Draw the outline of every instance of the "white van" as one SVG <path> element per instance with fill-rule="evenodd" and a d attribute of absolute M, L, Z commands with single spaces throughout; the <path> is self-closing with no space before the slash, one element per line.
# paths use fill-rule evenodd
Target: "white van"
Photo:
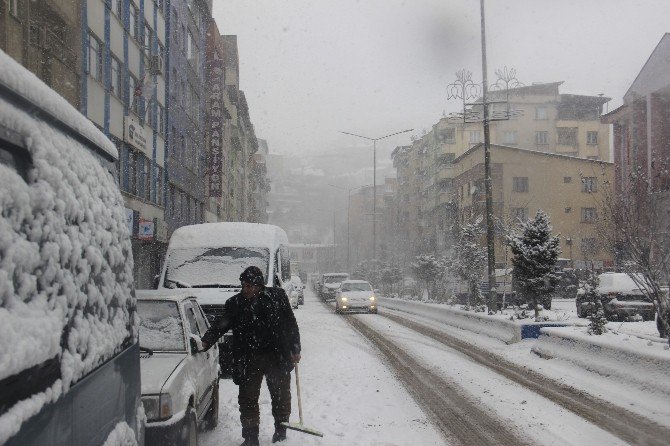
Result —
<path fill-rule="evenodd" d="M 194 294 L 211 323 L 222 310 L 224 303 L 235 294 L 241 292 L 239 276 L 248 266 L 257 266 L 262 270 L 266 280 L 266 286 L 282 287 L 290 297 L 294 290 L 294 285 L 291 278 L 288 238 L 284 230 L 274 225 L 234 222 L 225 222 L 184 226 L 178 229 L 172 234 L 168 247 L 158 288 L 193 288 Z M 228 375 L 230 368 L 230 350 L 229 337 L 225 336 L 223 343 L 219 344 L 222 375 Z"/>

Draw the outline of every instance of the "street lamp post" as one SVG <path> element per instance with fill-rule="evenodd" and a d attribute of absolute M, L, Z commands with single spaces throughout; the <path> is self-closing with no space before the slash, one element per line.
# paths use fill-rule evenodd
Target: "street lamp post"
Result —
<path fill-rule="evenodd" d="M 400 134 L 413 131 L 415 129 L 407 129 L 376 138 L 373 138 L 365 136 L 342 131 L 340 133 L 361 138 L 368 140 L 373 141 L 373 209 L 372 213 L 373 217 L 373 225 L 372 229 L 373 235 L 373 260 L 376 260 L 376 225 L 377 221 L 376 204 L 376 165 L 376 141 Z"/>

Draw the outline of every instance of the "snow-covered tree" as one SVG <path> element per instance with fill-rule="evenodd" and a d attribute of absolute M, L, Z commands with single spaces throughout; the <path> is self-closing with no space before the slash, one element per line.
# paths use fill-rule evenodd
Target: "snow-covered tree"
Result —
<path fill-rule="evenodd" d="M 590 321 L 588 329 L 588 333 L 594 335 L 601 335 L 607 331 L 606 325 L 608 321 L 605 316 L 600 294 L 596 291 L 599 284 L 599 276 L 594 272 L 589 272 L 583 287 L 585 291 L 585 300 L 591 304 L 591 310 L 588 317 Z"/>
<path fill-rule="evenodd" d="M 416 279 L 423 283 L 428 294 L 429 299 L 434 299 L 435 287 L 437 282 L 441 277 L 444 271 L 444 267 L 441 261 L 432 255 L 418 255 L 411 264 L 412 272 Z"/>
<path fill-rule="evenodd" d="M 487 256 L 485 247 L 480 245 L 478 241 L 481 234 L 481 230 L 479 226 L 475 224 L 469 224 L 462 227 L 460 233 L 458 241 L 455 247 L 454 253 L 447 263 L 448 268 L 454 275 L 467 284 L 468 290 L 467 307 L 474 305 L 480 305 L 484 302 L 484 297 L 481 291 L 480 282 L 486 266 Z"/>
<path fill-rule="evenodd" d="M 560 253 L 559 242 L 559 237 L 551 235 L 552 228 L 548 217 L 542 210 L 538 210 L 534 218 L 522 223 L 520 229 L 507 237 L 513 256 L 513 263 L 515 279 L 521 292 L 534 309 L 536 320 L 539 320 L 539 303 L 544 297 L 549 299 L 559 279 L 555 272 L 555 265 Z"/>
<path fill-rule="evenodd" d="M 393 291 L 395 284 L 396 284 L 402 281 L 403 277 L 402 270 L 397 266 L 385 264 L 381 271 L 382 289 L 385 293 L 390 289 L 391 292 L 395 292 Z"/>

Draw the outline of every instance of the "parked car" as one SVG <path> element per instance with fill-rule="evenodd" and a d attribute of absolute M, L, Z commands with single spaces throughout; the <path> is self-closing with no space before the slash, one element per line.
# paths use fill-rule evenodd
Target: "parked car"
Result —
<path fill-rule="evenodd" d="M 378 311 L 377 299 L 374 291 L 369 282 L 360 280 L 347 280 L 342 282 L 336 294 L 336 306 L 335 311 L 339 314 L 358 311 L 367 312 L 376 314 Z"/>
<path fill-rule="evenodd" d="M 349 279 L 349 275 L 346 273 L 325 273 L 322 277 L 321 285 L 319 294 L 320 294 L 321 299 L 327 302 L 335 300 L 336 293 L 342 282 Z"/>
<path fill-rule="evenodd" d="M 301 278 L 297 275 L 293 275 L 292 274 L 291 279 L 294 284 L 294 288 L 297 293 L 298 297 L 298 304 L 303 306 L 304 302 L 304 292 L 305 286 L 303 283 Z"/>
<path fill-rule="evenodd" d="M 58 94 L 4 52 L 0 51 L 0 290 L 0 438 L 1 445 L 99 445 L 114 441 L 119 432 L 124 432 L 124 439 L 143 444 L 144 423 L 141 414 L 139 341 L 135 323 L 136 301 L 134 292 L 132 250 L 123 199 L 116 182 L 118 155 L 116 146 L 90 121 Z"/>
<path fill-rule="evenodd" d="M 599 275 L 599 284 L 597 291 L 601 299 L 606 318 L 609 320 L 624 320 L 639 315 L 644 320 L 654 320 L 655 314 L 655 309 L 654 305 L 644 294 L 632 278 L 626 273 L 604 273 Z M 581 287 L 577 294 L 576 301 L 576 305 L 578 316 L 584 318 L 590 314 L 593 308 L 593 303 L 588 301 L 584 289 Z"/>
<path fill-rule="evenodd" d="M 166 444 L 196 446 L 199 428 L 212 429 L 218 424 L 219 384 L 218 346 L 214 346 L 206 352 L 201 351 L 200 337 L 207 331 L 208 323 L 202 310 L 192 292 L 180 290 L 137 290 L 141 359 L 140 363 L 142 399 L 147 419 L 146 445 L 162 445 Z"/>

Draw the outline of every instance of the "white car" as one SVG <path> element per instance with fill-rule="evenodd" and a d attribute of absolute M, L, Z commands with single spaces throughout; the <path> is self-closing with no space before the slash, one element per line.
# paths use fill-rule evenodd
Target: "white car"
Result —
<path fill-rule="evenodd" d="M 216 344 L 206 352 L 201 352 L 200 338 L 208 328 L 207 320 L 196 300 L 187 290 L 167 290 L 153 291 L 137 290 L 137 312 L 139 319 L 141 385 L 142 401 L 147 418 L 146 433 L 146 445 L 172 444 L 193 446 L 197 444 L 198 428 L 212 429 L 218 424 L 219 378 L 218 348 Z"/>
<path fill-rule="evenodd" d="M 341 314 L 346 312 L 359 311 L 376 314 L 378 310 L 377 300 L 372 287 L 369 282 L 360 280 L 345 280 L 341 285 L 336 294 L 336 313 Z"/>

